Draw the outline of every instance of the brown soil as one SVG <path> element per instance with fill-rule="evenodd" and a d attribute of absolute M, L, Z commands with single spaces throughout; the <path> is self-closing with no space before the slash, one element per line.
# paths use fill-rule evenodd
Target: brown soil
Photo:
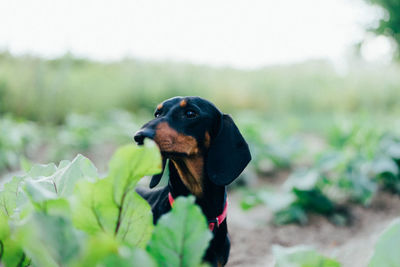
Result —
<path fill-rule="evenodd" d="M 289 246 L 304 245 L 312 246 L 325 255 L 336 258 L 345 267 L 359 267 L 366 266 L 372 254 L 377 238 L 393 219 L 400 216 L 400 197 L 384 192 L 379 193 L 370 207 L 364 207 L 357 205 L 351 206 L 352 222 L 351 226 L 342 227 L 334 225 L 324 217 L 315 215 L 311 216 L 309 224 L 305 226 L 294 224 L 279 227 L 271 225 L 272 213 L 264 206 L 258 206 L 248 211 L 243 211 L 240 207 L 241 194 L 237 192 L 230 192 L 230 204 L 228 218 L 228 223 L 232 246 L 229 261 L 227 266 L 231 267 L 248 266 L 274 266 L 274 259 L 271 249 L 273 245 Z"/>

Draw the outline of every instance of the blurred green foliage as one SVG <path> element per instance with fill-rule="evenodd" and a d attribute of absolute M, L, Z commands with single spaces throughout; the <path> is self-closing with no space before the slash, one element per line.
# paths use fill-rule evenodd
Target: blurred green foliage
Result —
<path fill-rule="evenodd" d="M 379 21 L 377 25 L 371 29 L 374 32 L 379 35 L 385 35 L 391 38 L 396 42 L 397 46 L 397 51 L 396 55 L 397 59 L 400 59 L 400 1 L 398 0 L 365 0 L 370 3 L 378 6 L 383 9 L 384 13 L 383 17 Z"/>
<path fill-rule="evenodd" d="M 26 169 L 23 165 L 27 165 L 28 169 L 30 165 L 29 161 L 40 162 L 46 162 L 53 160 L 72 159 L 78 153 L 91 154 L 96 160 L 96 162 L 105 165 L 114 150 L 117 146 L 132 142 L 133 133 L 138 129 L 140 124 L 149 119 L 145 116 L 138 117 L 126 111 L 120 110 L 111 110 L 106 112 L 102 112 L 95 114 L 81 114 L 71 113 L 67 115 L 63 124 L 59 125 L 44 125 L 39 123 L 16 118 L 10 115 L 0 116 L 0 174 L 6 171 L 13 171 L 18 170 L 21 164 L 22 169 Z M 106 166 L 100 166 L 102 171 Z M 99 150 L 94 153 L 97 148 Z"/>
<path fill-rule="evenodd" d="M 38 149 L 40 145 L 41 140 L 39 134 L 40 130 L 36 124 L 31 122 L 18 121 L 9 116 L 0 117 L 0 173 L 5 170 L 12 170 L 19 167 L 21 156 L 25 156 L 32 155 L 34 151 Z"/>
<path fill-rule="evenodd" d="M 274 213 L 273 223 L 280 225 L 295 222 L 302 224 L 308 223 L 308 213 L 317 213 L 327 216 L 335 223 L 339 225 L 347 224 L 350 215 L 347 206 L 351 203 L 356 203 L 368 206 L 380 188 L 399 194 L 400 182 L 400 141 L 398 132 L 394 133 L 367 121 L 360 120 L 351 123 L 347 120 L 343 120 L 333 125 L 325 131 L 326 145 L 314 156 L 314 160 L 309 167 L 302 166 L 295 168 L 281 187 L 275 190 L 258 190 L 246 194 L 242 202 L 242 208 L 248 209 L 261 203 L 266 204 Z"/>
<path fill-rule="evenodd" d="M 293 247 L 283 247 L 275 244 L 272 249 L 275 260 L 275 267 L 339 267 L 343 265 L 340 262 L 333 258 L 329 258 L 317 252 L 314 248 L 302 245 Z M 373 254 L 368 263 L 368 267 L 396 266 L 400 266 L 400 257 L 398 251 L 398 246 L 400 242 L 400 218 L 397 218 L 388 226 L 380 236 L 375 246 Z"/>
<path fill-rule="evenodd" d="M 10 112 L 19 117 L 50 123 L 61 123 L 70 112 L 80 113 L 97 112 L 118 108 L 136 112 L 143 109 L 149 111 L 164 99 L 178 95 L 199 95 L 212 101 L 225 112 L 234 112 L 245 109 L 249 109 L 266 113 L 272 116 L 278 114 L 301 114 L 363 111 L 376 113 L 398 111 L 397 99 L 400 99 L 400 67 L 396 65 L 382 67 L 370 65 L 360 62 L 350 63 L 348 73 L 338 73 L 330 63 L 323 61 L 313 61 L 285 66 L 275 66 L 252 70 L 241 70 L 225 67 L 216 68 L 183 63 L 161 62 L 148 62 L 130 59 L 108 63 L 92 61 L 76 58 L 69 54 L 53 60 L 47 60 L 31 56 L 13 56 L 4 51 L 0 56 L 0 112 Z"/>

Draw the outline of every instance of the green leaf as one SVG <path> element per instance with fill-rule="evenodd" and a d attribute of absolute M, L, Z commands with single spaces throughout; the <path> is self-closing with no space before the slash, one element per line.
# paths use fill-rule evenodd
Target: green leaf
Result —
<path fill-rule="evenodd" d="M 117 230 L 117 235 L 116 235 L 119 240 L 123 241 L 131 246 L 140 247 L 144 248 L 148 241 L 151 237 L 153 230 L 153 218 L 151 210 L 149 205 L 146 200 L 145 200 L 135 192 L 131 192 L 126 195 L 119 220 L 119 226 Z"/>
<path fill-rule="evenodd" d="M 112 267 L 117 266 L 142 267 L 144 266 L 149 267 L 156 267 L 157 265 L 148 253 L 142 249 L 123 246 L 117 241 L 114 235 L 101 233 L 90 237 L 87 241 L 86 246 L 81 257 L 74 262 L 71 266 L 81 267 L 86 266 L 108 266 Z"/>
<path fill-rule="evenodd" d="M 77 183 L 74 194 L 70 201 L 73 221 L 76 227 L 90 234 L 94 234 L 100 231 L 110 233 L 114 233 L 116 225 L 119 210 L 112 198 L 112 180 L 108 178 L 103 178 L 94 183 L 83 180 Z"/>
<path fill-rule="evenodd" d="M 9 228 L 8 216 L 7 215 L 0 212 L 0 240 L 3 240 L 9 236 L 10 229 Z"/>
<path fill-rule="evenodd" d="M 33 165 L 31 169 L 27 172 L 27 176 L 30 177 L 34 179 L 38 179 L 42 177 L 50 176 L 56 172 L 57 168 L 55 164 L 54 163 L 50 163 L 48 164 L 37 164 Z"/>
<path fill-rule="evenodd" d="M 49 179 L 38 181 L 37 181 L 29 179 L 25 181 L 25 188 L 24 186 L 25 191 L 30 198 L 32 202 L 37 203 L 41 203 L 45 201 L 50 200 L 57 199 L 58 197 L 55 188 L 55 184 Z"/>
<path fill-rule="evenodd" d="M 117 150 L 110 162 L 110 171 L 108 176 L 113 179 L 114 191 L 114 199 L 117 204 L 120 205 L 124 194 L 128 191 L 133 189 L 138 181 L 144 176 L 156 174 L 161 172 L 162 168 L 161 156 L 157 145 L 151 141 L 146 141 L 143 146 L 129 145 L 124 146 Z"/>
<path fill-rule="evenodd" d="M 57 194 L 60 196 L 66 196 L 71 195 L 75 187 L 75 183 L 80 180 L 84 179 L 93 181 L 97 179 L 98 175 L 96 168 L 91 161 L 82 155 L 78 155 L 71 163 L 67 164 L 65 161 L 60 163 L 60 167 L 59 168 L 53 177 L 53 179 L 57 186 Z"/>
<path fill-rule="evenodd" d="M 74 258 L 79 256 L 82 248 L 83 238 L 82 233 L 80 233 L 74 229 L 72 224 L 66 217 L 48 215 L 41 212 L 34 212 L 24 223 L 17 228 L 16 236 L 23 248 L 25 252 L 35 266 L 63 266 L 71 262 Z"/>
<path fill-rule="evenodd" d="M 320 190 L 316 189 L 308 191 L 306 191 L 294 189 L 293 191 L 297 198 L 296 204 L 300 206 L 304 209 L 317 212 L 317 213 L 326 214 L 330 214 L 334 211 L 336 207 L 334 203 L 326 196 Z"/>
<path fill-rule="evenodd" d="M 109 178 L 105 178 L 93 183 L 86 181 L 82 181 L 77 184 L 75 198 L 71 200 L 71 207 L 74 224 L 78 228 L 90 234 L 96 234 L 100 232 L 116 235 L 117 239 L 130 245 L 135 246 L 144 247 L 147 242 L 150 238 L 153 229 L 151 209 L 147 202 L 140 197 L 135 191 L 128 191 L 124 198 L 122 207 L 117 206 L 112 197 L 113 193 L 112 180 Z"/>
<path fill-rule="evenodd" d="M 101 261 L 101 266 L 108 267 L 116 267 L 114 266 L 123 267 L 144 267 L 142 266 L 151 267 L 157 267 L 156 263 L 147 252 L 141 249 L 128 249 L 126 247 L 124 253 L 119 253 L 124 255 L 111 254 Z"/>
<path fill-rule="evenodd" d="M 13 177 L 12 180 L 5 184 L 3 189 L 0 193 L 0 214 L 2 213 L 8 217 L 12 216 L 17 206 L 17 201 L 19 193 L 19 186 L 23 178 L 19 177 Z"/>
<path fill-rule="evenodd" d="M 310 248 L 302 246 L 287 248 L 275 245 L 273 248 L 273 253 L 275 257 L 275 267 L 340 267 L 341 265 L 340 263 L 330 258 L 324 256 L 320 254 L 314 250 Z"/>
<path fill-rule="evenodd" d="M 194 196 L 186 198 L 180 197 L 175 200 L 174 205 L 171 212 L 166 214 L 160 218 L 147 249 L 151 255 L 155 258 L 160 266 L 198 266 L 201 262 L 202 257 L 208 245 L 212 235 L 208 229 L 206 220 L 199 207 L 194 204 Z"/>
<path fill-rule="evenodd" d="M 41 165 L 34 165 L 25 177 L 25 184 L 24 188 L 31 201 L 34 203 L 41 204 L 47 201 L 71 195 L 77 181 L 84 179 L 93 181 L 97 179 L 98 175 L 95 166 L 86 158 L 78 154 L 72 162 L 64 161 L 61 162 L 58 168 L 53 164 Z"/>
<path fill-rule="evenodd" d="M 373 171 L 375 175 L 377 175 L 385 173 L 389 173 L 394 175 L 398 175 L 399 173 L 399 167 L 398 167 L 393 159 L 389 157 L 381 156 L 374 161 L 372 165 L 372 171 Z"/>
<path fill-rule="evenodd" d="M 258 198 L 268 206 L 271 210 L 275 212 L 288 208 L 291 204 L 295 202 L 296 199 L 294 194 L 291 192 L 282 192 L 264 191 L 260 191 L 258 194 Z"/>
<path fill-rule="evenodd" d="M 23 171 L 27 172 L 32 168 L 33 164 L 33 163 L 24 156 L 21 156 L 20 159 L 20 166 Z"/>
<path fill-rule="evenodd" d="M 96 266 L 104 259 L 109 255 L 117 253 L 119 249 L 119 245 L 117 241 L 114 236 L 109 234 L 104 233 L 100 233 L 93 236 L 89 236 L 86 243 L 81 256 L 71 265 L 76 267 L 81 266 Z"/>
<path fill-rule="evenodd" d="M 374 253 L 369 263 L 368 267 L 379 267 L 383 266 L 388 267 L 395 267 L 400 266 L 400 255 L 399 251 L 400 243 L 400 218 L 398 218 L 386 229 L 380 237 L 376 244 Z"/>
<path fill-rule="evenodd" d="M 304 225 L 308 222 L 308 217 L 305 210 L 300 206 L 296 204 L 294 204 L 284 209 L 278 211 L 274 214 L 273 223 L 277 225 L 282 225 L 295 222 Z"/>
<path fill-rule="evenodd" d="M 253 193 L 248 193 L 250 194 L 245 195 L 242 199 L 240 204 L 242 209 L 244 210 L 248 210 L 262 203 L 262 202 L 259 198 L 257 194 Z"/>
<path fill-rule="evenodd" d="M 12 239 L 12 238 L 9 237 L 5 239 L 0 239 L 0 254 L 1 263 L 3 263 L 6 267 L 9 266 L 27 266 L 22 264 L 23 263 L 27 260 L 21 246 L 18 241 Z M 3 251 L 1 251 L 2 248 Z"/>
<path fill-rule="evenodd" d="M 21 192 L 19 188 L 22 178 L 18 177 L 14 177 L 12 180 L 5 184 L 3 189 L 0 193 L 0 259 L 2 263 L 6 266 L 18 266 L 16 265 L 26 266 L 22 264 L 25 263 L 26 258 L 19 241 L 13 238 L 12 233 L 10 226 L 14 221 L 15 214 L 17 209 L 18 199 Z"/>
<path fill-rule="evenodd" d="M 292 174 L 284 184 L 283 187 L 288 190 L 295 188 L 299 190 L 310 190 L 316 187 L 317 182 L 319 181 L 319 177 L 320 177 L 318 172 L 314 170 L 308 170 L 304 171 L 298 171 Z"/>
<path fill-rule="evenodd" d="M 115 235 L 118 240 L 131 246 L 144 247 L 150 238 L 153 228 L 151 209 L 147 202 L 140 197 L 133 189 L 139 179 L 145 174 L 153 174 L 159 170 L 157 161 L 153 159 L 157 158 L 161 160 L 159 150 L 151 144 L 143 147 L 131 146 L 125 146 L 118 150 L 111 161 L 109 176 L 93 183 L 89 181 L 82 181 L 77 184 L 74 195 L 71 199 L 73 221 L 77 228 L 83 230 L 92 235 L 101 232 Z M 141 163 L 145 165 L 138 167 Z"/>

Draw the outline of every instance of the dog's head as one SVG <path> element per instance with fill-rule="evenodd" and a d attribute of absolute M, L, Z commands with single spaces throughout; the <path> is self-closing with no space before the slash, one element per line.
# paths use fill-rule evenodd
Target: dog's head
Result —
<path fill-rule="evenodd" d="M 139 144 L 143 143 L 144 138 L 149 138 L 154 140 L 159 147 L 163 157 L 164 167 L 167 158 L 177 161 L 186 162 L 185 159 L 201 159 L 201 168 L 206 172 L 202 175 L 209 178 L 212 183 L 220 186 L 229 184 L 240 175 L 251 159 L 250 151 L 247 144 L 230 116 L 222 113 L 210 102 L 199 97 L 175 97 L 165 101 L 157 106 L 154 114 L 155 118 L 143 126 L 134 136 L 135 141 Z M 151 188 L 157 185 L 161 178 L 162 174 L 153 176 L 150 185 Z"/>

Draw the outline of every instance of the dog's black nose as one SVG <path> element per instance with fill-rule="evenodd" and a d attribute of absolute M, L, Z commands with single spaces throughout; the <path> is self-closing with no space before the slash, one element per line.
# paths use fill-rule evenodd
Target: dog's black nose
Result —
<path fill-rule="evenodd" d="M 155 134 L 155 131 L 151 129 L 145 128 L 140 130 L 135 133 L 134 137 L 135 143 L 136 141 L 138 145 L 143 145 L 144 139 L 147 138 L 153 139 Z"/>

